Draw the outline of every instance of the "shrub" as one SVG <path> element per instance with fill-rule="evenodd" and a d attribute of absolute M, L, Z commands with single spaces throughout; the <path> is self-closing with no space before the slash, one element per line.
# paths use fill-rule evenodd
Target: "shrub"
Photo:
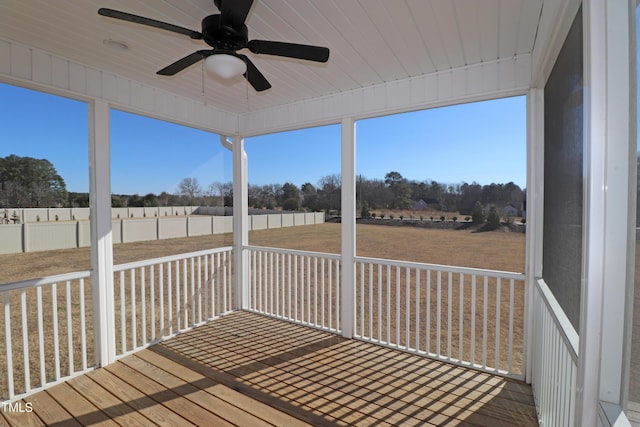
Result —
<path fill-rule="evenodd" d="M 471 218 L 470 216 L 466 216 L 465 219 L 466 222 L 468 222 L 472 219 Z"/>
<path fill-rule="evenodd" d="M 424 219 L 422 215 L 420 217 L 420 221 L 424 221 L 422 220 Z"/>
<path fill-rule="evenodd" d="M 430 220 L 433 221 L 434 221 L 434 217 L 432 216 L 430 216 Z"/>
<path fill-rule="evenodd" d="M 514 218 L 512 214 L 506 214 L 505 217 L 505 223 L 508 225 L 510 225 L 514 223 Z"/>
<path fill-rule="evenodd" d="M 40 217 L 38 214 L 36 217 L 36 221 L 39 222 L 40 222 Z"/>
<path fill-rule="evenodd" d="M 394 215 L 392 214 L 389 215 L 389 216 L 392 221 L 394 219 Z"/>
<path fill-rule="evenodd" d="M 499 213 L 497 209 L 493 204 L 489 209 L 489 213 L 487 215 L 487 222 L 490 227 L 494 228 L 498 226 L 499 226 L 501 218 Z"/>
<path fill-rule="evenodd" d="M 293 197 L 295 198 L 290 198 L 284 201 L 282 205 L 283 210 L 288 211 L 295 211 L 299 210 L 300 206 L 300 202 L 299 198 Z"/>
<path fill-rule="evenodd" d="M 441 222 L 443 222 L 447 219 L 446 218 L 443 214 L 440 218 Z"/>
<path fill-rule="evenodd" d="M 399 217 L 401 221 L 402 220 L 404 219 L 404 215 L 400 215 Z"/>
<path fill-rule="evenodd" d="M 484 210 L 480 201 L 476 201 L 473 208 L 472 213 L 472 223 L 476 225 L 481 224 L 485 222 L 486 218 Z"/>
<path fill-rule="evenodd" d="M 525 224 L 526 223 L 526 219 L 525 218 L 521 218 L 521 224 Z"/>
<path fill-rule="evenodd" d="M 55 217 L 55 221 L 59 221 L 59 217 L 56 213 Z"/>
<path fill-rule="evenodd" d="M 370 218 L 371 216 L 371 212 L 370 212 L 368 203 L 366 202 L 367 201 L 363 202 L 361 210 L 361 217 L 364 218 Z"/>
<path fill-rule="evenodd" d="M 457 218 L 458 220 L 457 216 L 453 216 L 452 219 L 453 222 L 457 222 Z"/>
<path fill-rule="evenodd" d="M 381 213 L 380 216 L 381 219 L 384 219 L 385 217 L 385 213 Z"/>

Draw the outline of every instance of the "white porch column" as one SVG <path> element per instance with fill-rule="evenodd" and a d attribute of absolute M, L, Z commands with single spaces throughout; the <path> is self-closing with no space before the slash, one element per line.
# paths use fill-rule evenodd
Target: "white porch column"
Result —
<path fill-rule="evenodd" d="M 342 120 L 341 135 L 342 148 L 341 153 L 341 234 L 342 258 L 342 276 L 341 311 L 342 331 L 343 337 L 352 338 L 354 334 L 354 320 L 355 310 L 354 306 L 355 278 L 356 222 L 356 185 L 355 162 L 355 124 L 353 119 L 346 118 Z"/>
<path fill-rule="evenodd" d="M 92 280 L 94 332 L 95 362 L 101 366 L 107 365 L 115 360 L 115 329 L 114 306 L 112 236 L 110 175 L 110 137 L 109 106 L 105 101 L 95 100 L 90 104 L 89 115 L 90 209 Z"/>
<path fill-rule="evenodd" d="M 627 318 L 627 299 L 633 283 L 633 250 L 635 243 L 635 164 L 636 160 L 635 121 L 635 68 L 633 54 L 635 47 L 634 38 L 635 2 L 626 0 L 584 0 L 583 5 L 585 89 L 584 105 L 585 173 L 583 251 L 583 279 L 580 328 L 580 341 L 575 426 L 596 426 L 603 413 L 600 402 L 620 408 L 624 402 L 627 351 L 625 333 L 631 322 Z"/>
<path fill-rule="evenodd" d="M 248 164 L 247 157 L 244 147 L 244 139 L 240 137 L 234 137 L 232 149 L 233 155 L 233 225 L 234 257 L 235 292 L 236 297 L 234 303 L 236 311 L 248 308 L 249 297 L 248 290 L 248 257 L 243 248 L 248 244 L 248 232 L 249 226 L 248 219 Z"/>
<path fill-rule="evenodd" d="M 526 225 L 527 229 L 526 238 L 526 263 L 525 270 L 527 277 L 527 304 L 525 308 L 525 379 L 529 384 L 532 380 L 532 350 L 534 318 L 533 302 L 536 284 L 536 280 L 542 276 L 542 251 L 544 204 L 544 89 L 531 88 L 527 96 L 527 164 Z"/>

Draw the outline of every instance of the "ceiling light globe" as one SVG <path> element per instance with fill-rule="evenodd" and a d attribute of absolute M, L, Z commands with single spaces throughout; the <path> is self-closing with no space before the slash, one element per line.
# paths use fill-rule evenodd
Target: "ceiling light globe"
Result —
<path fill-rule="evenodd" d="M 235 56 L 227 54 L 215 54 L 208 56 L 205 60 L 205 67 L 207 70 L 224 79 L 230 79 L 243 74 L 246 72 L 246 65 L 243 60 Z"/>

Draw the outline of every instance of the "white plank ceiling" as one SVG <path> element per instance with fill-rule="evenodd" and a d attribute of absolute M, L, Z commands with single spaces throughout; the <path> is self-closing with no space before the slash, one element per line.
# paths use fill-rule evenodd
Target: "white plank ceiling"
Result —
<path fill-rule="evenodd" d="M 0 38 L 25 45 L 96 69 L 105 71 L 199 101 L 233 114 L 245 113 L 461 67 L 532 54 L 537 38 L 544 0 L 256 0 L 247 19 L 250 39 L 264 39 L 327 46 L 331 52 L 329 63 L 322 64 L 247 53 L 274 87 L 258 94 L 240 77 L 227 82 L 205 75 L 200 63 L 172 77 L 157 76 L 156 71 L 196 50 L 209 48 L 204 42 L 158 29 L 102 17 L 97 14 L 98 7 L 106 7 L 144 16 L 200 31 L 202 18 L 218 12 L 211 0 L 1 0 L 0 5 Z M 109 47 L 103 42 L 109 39 L 125 43 L 130 48 L 122 52 Z"/>

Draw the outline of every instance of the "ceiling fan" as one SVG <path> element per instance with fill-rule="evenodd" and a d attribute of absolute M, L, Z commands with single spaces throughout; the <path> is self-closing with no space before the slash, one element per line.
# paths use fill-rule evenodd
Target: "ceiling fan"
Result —
<path fill-rule="evenodd" d="M 214 0 L 214 4 L 219 9 L 220 14 L 209 15 L 202 20 L 202 31 L 200 32 L 160 21 L 124 12 L 106 8 L 99 8 L 98 13 L 103 16 L 149 26 L 185 35 L 193 39 L 202 40 L 214 49 L 196 51 L 158 71 L 157 75 L 172 76 L 201 60 L 205 60 L 205 66 L 224 78 L 233 77 L 242 74 L 256 91 L 263 91 L 272 87 L 268 81 L 247 56 L 236 52 L 247 47 L 251 53 L 279 56 L 321 62 L 329 61 L 329 49 L 324 47 L 265 40 L 249 40 L 247 27 L 245 21 L 254 0 Z"/>

